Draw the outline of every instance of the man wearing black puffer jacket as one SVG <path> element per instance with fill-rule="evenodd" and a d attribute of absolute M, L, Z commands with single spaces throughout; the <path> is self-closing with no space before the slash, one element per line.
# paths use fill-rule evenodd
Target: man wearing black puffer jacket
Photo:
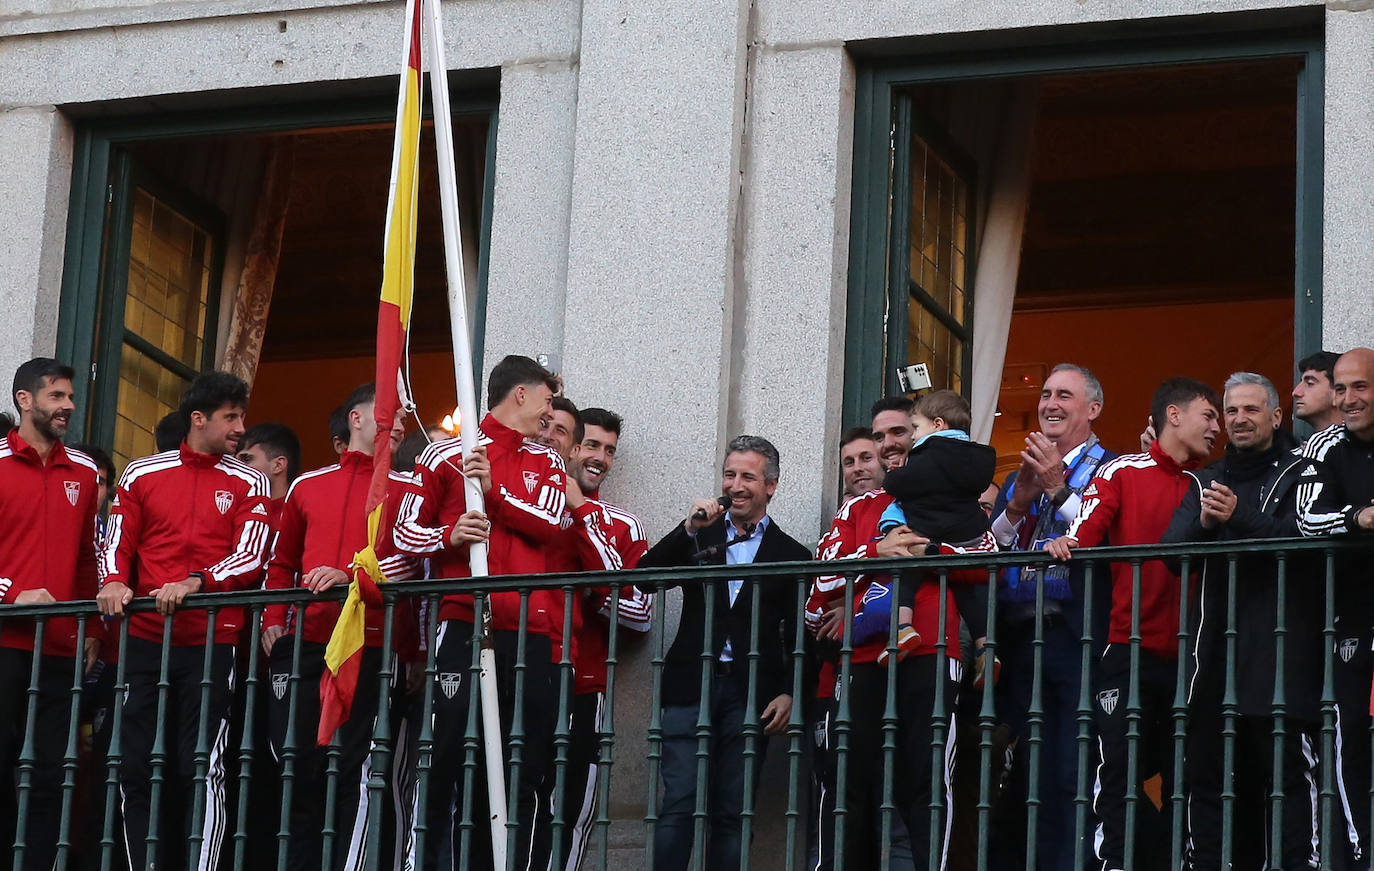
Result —
<path fill-rule="evenodd" d="M 1188 867 L 1200 871 L 1222 868 L 1223 733 L 1227 714 L 1234 714 L 1235 741 L 1231 760 L 1235 796 L 1233 833 L 1264 831 L 1273 779 L 1274 732 L 1281 723 L 1284 733 L 1282 774 L 1283 810 L 1281 865 L 1285 871 L 1317 867 L 1316 734 L 1323 651 L 1323 588 L 1315 582 L 1320 565 L 1309 558 L 1288 560 L 1282 612 L 1286 631 L 1282 667 L 1284 708 L 1276 705 L 1276 681 L 1279 669 L 1275 630 L 1279 611 L 1276 559 L 1269 553 L 1236 560 L 1233 591 L 1228 557 L 1207 558 L 1202 566 L 1193 678 L 1189 692 L 1189 730 L 1186 773 L 1189 796 Z M 1226 380 L 1222 410 L 1229 440 L 1225 457 L 1201 471 L 1187 473 L 1194 479 L 1161 541 L 1167 543 L 1290 537 L 1298 535 L 1299 484 L 1315 476 L 1315 463 L 1294 452 L 1296 443 L 1279 427 L 1282 417 L 1278 394 L 1267 377 L 1240 371 Z M 1269 845 L 1261 838 L 1235 837 L 1231 845 L 1234 867 L 1265 866 Z M 1227 632 L 1232 609 L 1236 634 L 1230 679 L 1235 689 L 1236 708 L 1223 707 L 1228 679 Z M 1257 761 L 1253 765 L 1234 764 L 1247 757 Z"/>

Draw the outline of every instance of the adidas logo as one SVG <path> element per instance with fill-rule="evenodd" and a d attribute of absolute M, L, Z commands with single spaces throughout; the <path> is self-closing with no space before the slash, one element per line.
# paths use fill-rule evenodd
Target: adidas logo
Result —
<path fill-rule="evenodd" d="M 260 503 L 253 508 L 251 513 L 255 515 L 259 515 L 266 516 L 268 513 L 265 507 Z"/>
<path fill-rule="evenodd" d="M 1300 477 L 1317 476 L 1317 472 L 1316 468 L 1312 466 L 1308 466 L 1301 474 Z"/>

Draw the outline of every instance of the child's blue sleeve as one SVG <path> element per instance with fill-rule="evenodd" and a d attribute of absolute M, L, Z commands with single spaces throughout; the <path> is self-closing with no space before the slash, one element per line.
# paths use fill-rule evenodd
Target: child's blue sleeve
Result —
<path fill-rule="evenodd" d="M 896 527 L 906 525 L 907 521 L 905 514 L 899 503 L 894 501 L 882 514 L 879 523 L 879 531 L 884 534 Z"/>

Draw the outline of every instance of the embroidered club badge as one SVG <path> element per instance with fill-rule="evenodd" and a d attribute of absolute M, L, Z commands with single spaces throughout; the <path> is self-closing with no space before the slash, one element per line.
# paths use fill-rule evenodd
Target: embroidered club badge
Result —
<path fill-rule="evenodd" d="M 1340 657 L 1343 662 L 1349 663 L 1357 650 L 1358 644 L 1358 639 L 1354 638 L 1347 638 L 1340 642 L 1338 650 Z"/>
<path fill-rule="evenodd" d="M 523 479 L 528 492 L 533 494 L 538 483 L 539 475 L 536 471 L 527 470 L 523 472 Z"/>
<path fill-rule="evenodd" d="M 1114 711 L 1117 705 L 1119 697 L 1119 689 L 1109 689 L 1098 693 L 1097 698 L 1100 706 L 1106 714 L 1111 715 Z"/>
<path fill-rule="evenodd" d="M 226 514 L 233 502 L 233 494 L 227 490 L 217 490 L 215 493 L 215 503 L 218 510 L 221 514 Z"/>
<path fill-rule="evenodd" d="M 285 673 L 272 674 L 272 692 L 277 700 L 282 700 L 285 694 L 288 685 L 289 675 Z"/>
<path fill-rule="evenodd" d="M 64 481 L 64 487 L 67 499 L 72 506 L 77 504 L 80 494 L 80 482 L 74 481 Z"/>
<path fill-rule="evenodd" d="M 461 684 L 461 673 L 449 672 L 447 673 L 439 673 L 438 678 L 441 690 L 447 699 L 452 699 L 457 692 Z"/>

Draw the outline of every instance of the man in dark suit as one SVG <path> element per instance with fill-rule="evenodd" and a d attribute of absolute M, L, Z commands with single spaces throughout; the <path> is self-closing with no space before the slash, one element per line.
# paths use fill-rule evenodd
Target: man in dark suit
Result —
<path fill-rule="evenodd" d="M 719 871 L 739 868 L 741 856 L 741 817 L 745 790 L 755 790 L 768 737 L 786 729 L 792 707 L 791 686 L 794 617 L 798 599 L 798 581 L 791 578 L 750 578 L 742 571 L 739 579 L 684 584 L 680 624 L 662 670 L 662 774 L 664 795 L 655 835 L 655 871 L 680 871 L 688 867 L 694 844 L 694 812 L 697 802 L 698 747 L 697 724 L 703 714 L 709 718 L 711 734 L 705 784 L 709 820 L 706 832 L 706 867 Z M 722 471 L 722 499 L 695 499 L 685 520 L 647 552 L 639 566 L 746 565 L 750 563 L 810 560 L 810 550 L 783 532 L 767 513 L 779 481 L 779 455 L 774 445 L 759 436 L 739 436 L 729 443 Z M 753 782 L 745 783 L 746 729 L 763 731 L 755 740 Z M 749 655 L 755 649 L 758 655 L 754 693 L 749 694 Z M 702 700 L 703 661 L 709 649 L 709 698 Z M 753 612 L 756 587 L 759 613 Z"/>

